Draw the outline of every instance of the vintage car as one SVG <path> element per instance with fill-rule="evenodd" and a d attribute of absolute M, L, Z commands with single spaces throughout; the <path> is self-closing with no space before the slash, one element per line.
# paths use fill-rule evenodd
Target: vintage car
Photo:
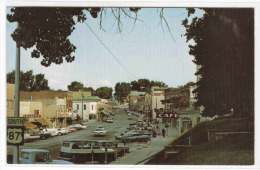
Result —
<path fill-rule="evenodd" d="M 128 120 L 132 120 L 133 119 L 132 116 L 128 116 Z"/>
<path fill-rule="evenodd" d="M 22 149 L 21 152 L 19 160 L 20 165 L 21 164 L 74 164 L 68 161 L 60 160 L 51 160 L 50 155 L 49 157 L 49 152 L 48 150 L 36 149 Z"/>
<path fill-rule="evenodd" d="M 58 136 L 67 134 L 68 132 L 63 128 L 57 128 L 56 130 L 58 134 Z"/>
<path fill-rule="evenodd" d="M 113 123 L 113 119 L 114 118 L 110 117 L 106 119 L 108 120 L 105 122 L 109 123 Z"/>
<path fill-rule="evenodd" d="M 142 134 L 138 132 L 133 131 L 129 131 L 124 134 L 118 135 L 120 136 L 115 136 L 115 139 L 118 140 L 122 141 L 123 142 L 132 142 L 145 141 L 149 141 L 151 138 L 150 134 Z"/>
<path fill-rule="evenodd" d="M 78 130 L 82 130 L 87 128 L 87 126 L 83 126 L 79 124 L 76 124 L 74 125 L 67 126 L 71 129 L 72 128 L 74 128 Z"/>
<path fill-rule="evenodd" d="M 106 159 L 108 163 L 115 160 L 115 150 L 110 147 L 106 146 L 105 142 L 101 140 L 78 139 L 66 139 L 68 140 L 64 140 L 62 145 L 60 154 L 59 159 L 68 160 L 77 163 L 82 163 L 88 161 L 98 161 L 101 163 L 105 162 Z"/>
<path fill-rule="evenodd" d="M 58 136 L 58 132 L 56 128 L 48 128 L 46 129 L 42 129 L 41 132 L 43 134 L 51 134 L 51 136 Z"/>
<path fill-rule="evenodd" d="M 35 135 L 35 136 L 27 134 L 29 133 L 24 133 L 24 142 L 30 142 L 35 140 L 40 139 L 40 135 Z"/>
<path fill-rule="evenodd" d="M 94 136 L 106 136 L 107 134 L 107 130 L 104 129 L 106 128 L 100 127 L 98 128 L 96 128 L 94 132 L 93 131 Z"/>

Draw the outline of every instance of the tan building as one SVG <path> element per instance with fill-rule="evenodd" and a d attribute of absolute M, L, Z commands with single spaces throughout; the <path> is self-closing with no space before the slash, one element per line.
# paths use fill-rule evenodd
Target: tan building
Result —
<path fill-rule="evenodd" d="M 7 83 L 6 86 L 6 97 L 7 101 L 6 105 L 7 117 L 14 117 L 14 113 L 15 99 L 14 101 L 15 97 L 15 84 L 13 84 Z"/>
<path fill-rule="evenodd" d="M 152 119 L 156 119 L 156 114 L 154 110 L 155 109 L 164 109 L 165 107 L 165 105 L 161 102 L 165 100 L 165 89 L 166 91 L 167 87 L 161 87 L 153 86 L 151 89 L 151 105 L 152 115 Z"/>
<path fill-rule="evenodd" d="M 28 117 L 32 116 L 36 117 L 40 116 L 38 117 L 42 116 L 43 110 L 42 102 L 36 101 L 20 101 L 20 117 L 24 117 L 28 116 Z"/>

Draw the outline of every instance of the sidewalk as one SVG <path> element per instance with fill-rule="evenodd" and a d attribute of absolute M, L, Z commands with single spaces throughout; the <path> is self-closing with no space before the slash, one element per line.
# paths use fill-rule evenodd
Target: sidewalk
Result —
<path fill-rule="evenodd" d="M 168 129 L 168 137 L 167 135 L 164 139 L 162 135 L 155 137 L 157 138 L 152 138 L 150 143 L 134 148 L 133 146 L 131 149 L 132 144 L 128 144 L 129 147 L 130 145 L 130 153 L 125 155 L 125 157 L 120 157 L 115 161 L 111 162 L 110 164 L 114 165 L 119 164 L 124 165 L 122 164 L 129 165 L 134 165 L 154 155 L 163 150 L 165 145 L 167 145 L 173 141 L 179 134 L 177 129 L 175 127 L 171 126 Z M 164 125 L 162 123 L 160 126 L 160 130 L 162 129 Z M 145 161 L 139 164 L 140 165 L 146 162 Z"/>

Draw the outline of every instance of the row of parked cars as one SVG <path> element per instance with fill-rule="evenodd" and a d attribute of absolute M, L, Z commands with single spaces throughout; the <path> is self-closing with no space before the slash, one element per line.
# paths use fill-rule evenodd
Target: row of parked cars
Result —
<path fill-rule="evenodd" d="M 71 125 L 67 127 L 61 128 L 52 128 L 40 129 L 39 131 L 35 132 L 30 132 L 24 133 L 24 138 L 25 142 L 30 142 L 39 139 L 46 139 L 54 136 L 58 136 L 65 135 L 69 133 L 78 131 L 79 130 L 86 129 L 87 127 L 80 124 L 74 124 L 76 125 Z"/>
<path fill-rule="evenodd" d="M 117 140 L 125 143 L 130 142 L 142 142 L 142 141 L 146 142 L 150 140 L 151 138 L 151 129 L 152 129 L 148 124 L 147 122 L 144 122 L 143 116 L 140 114 L 136 112 L 133 112 L 127 109 L 122 109 L 127 112 L 129 121 L 130 120 L 132 120 L 133 115 L 136 116 L 138 116 L 138 118 L 137 122 L 131 123 L 125 132 L 127 133 L 123 133 L 117 136 L 115 136 L 115 140 Z"/>

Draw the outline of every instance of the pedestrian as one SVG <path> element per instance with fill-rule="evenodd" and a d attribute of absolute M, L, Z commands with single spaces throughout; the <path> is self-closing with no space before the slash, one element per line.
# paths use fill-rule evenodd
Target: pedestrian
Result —
<path fill-rule="evenodd" d="M 165 129 L 163 127 L 162 132 L 163 137 L 165 137 Z"/>
<path fill-rule="evenodd" d="M 158 125 L 158 123 L 156 128 L 158 133 L 160 132 L 160 130 Z"/>

